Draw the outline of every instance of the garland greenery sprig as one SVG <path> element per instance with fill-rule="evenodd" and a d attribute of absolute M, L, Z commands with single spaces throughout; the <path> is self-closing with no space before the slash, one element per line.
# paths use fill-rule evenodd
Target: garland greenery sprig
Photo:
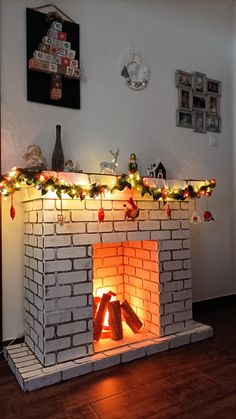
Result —
<path fill-rule="evenodd" d="M 34 172 L 24 169 L 18 169 L 14 168 L 8 173 L 1 176 L 0 183 L 0 193 L 5 196 L 11 195 L 25 187 L 30 186 L 40 190 L 42 195 L 46 195 L 48 191 L 55 192 L 60 200 L 65 193 L 72 198 L 78 198 L 82 200 L 87 197 L 94 198 L 100 196 L 104 196 L 105 192 L 123 191 L 127 189 L 133 189 L 139 191 L 142 196 L 149 195 L 155 200 L 165 201 L 172 200 L 182 201 L 189 199 L 198 198 L 202 196 L 210 196 L 216 186 L 215 178 L 204 181 L 198 181 L 199 186 L 190 185 L 186 180 L 186 186 L 183 188 L 167 187 L 161 188 L 150 186 L 148 178 L 143 177 L 137 172 L 133 174 L 125 174 L 116 177 L 116 181 L 110 186 L 105 184 L 91 183 L 84 185 L 72 184 L 50 172 Z"/>

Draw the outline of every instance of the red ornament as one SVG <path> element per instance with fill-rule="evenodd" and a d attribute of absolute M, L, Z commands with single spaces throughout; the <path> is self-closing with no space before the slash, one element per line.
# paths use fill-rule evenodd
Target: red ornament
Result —
<path fill-rule="evenodd" d="M 171 219 L 171 209 L 168 203 L 166 210 L 166 212 L 168 219 Z"/>
<path fill-rule="evenodd" d="M 208 210 L 207 209 L 204 213 L 204 221 L 213 221 L 215 220 L 212 215 L 210 211 Z"/>
<path fill-rule="evenodd" d="M 127 208 L 125 211 L 125 219 L 130 219 L 134 221 L 138 216 L 139 214 L 139 210 L 137 206 L 131 197 L 127 202 L 131 205 L 131 208 Z M 126 207 L 126 205 L 123 206 Z"/>
<path fill-rule="evenodd" d="M 10 215 L 12 219 L 13 221 L 14 219 L 16 214 L 15 209 L 13 203 L 13 194 L 11 194 L 11 204 L 10 211 Z"/>
<path fill-rule="evenodd" d="M 104 222 L 105 215 L 104 210 L 102 206 L 102 196 L 100 196 L 100 208 L 98 212 L 98 219 L 100 223 Z"/>

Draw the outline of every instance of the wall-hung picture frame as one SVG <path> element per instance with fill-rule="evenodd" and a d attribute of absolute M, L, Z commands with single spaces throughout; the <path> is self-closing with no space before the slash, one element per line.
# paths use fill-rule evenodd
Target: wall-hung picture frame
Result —
<path fill-rule="evenodd" d="M 175 77 L 175 79 L 176 87 L 180 87 L 187 88 L 191 89 L 192 87 L 192 73 L 185 72 L 181 70 L 176 70 Z"/>
<path fill-rule="evenodd" d="M 212 94 L 211 93 L 216 95 L 221 96 L 222 86 L 222 85 L 221 81 L 216 80 L 212 79 L 207 79 L 207 93 L 210 94 Z"/>
<path fill-rule="evenodd" d="M 197 72 L 194 72 L 193 75 L 193 92 L 199 94 L 205 95 L 206 93 L 207 86 L 206 83 L 206 74 L 201 73 Z"/>
<path fill-rule="evenodd" d="M 198 110 L 194 110 L 196 111 L 193 111 L 193 126 L 194 132 L 201 133 L 205 133 L 206 131 L 206 112 Z"/>
<path fill-rule="evenodd" d="M 199 94 L 193 94 L 192 104 L 192 108 L 194 109 L 201 110 L 206 110 L 206 105 L 207 100 L 206 97 Z"/>
<path fill-rule="evenodd" d="M 33 9 L 26 8 L 27 20 L 27 100 L 40 103 L 62 107 L 80 109 L 80 97 L 79 42 L 80 36 L 79 25 L 72 21 L 68 21 L 52 14 L 46 14 Z"/>
<path fill-rule="evenodd" d="M 191 110 L 192 108 L 192 91 L 189 89 L 184 88 L 180 87 L 179 89 L 178 106 L 179 109 L 187 110 Z"/>
<path fill-rule="evenodd" d="M 213 132 L 216 133 L 220 133 L 221 131 L 221 118 L 219 116 L 211 115 L 208 114 L 207 117 L 207 126 L 206 124 L 207 131 Z"/>
<path fill-rule="evenodd" d="M 220 97 L 214 94 L 209 94 L 207 97 L 207 111 L 209 114 L 218 115 L 219 117 L 220 111 Z"/>
<path fill-rule="evenodd" d="M 177 110 L 176 113 L 176 125 L 180 127 L 191 128 L 193 127 L 192 111 Z"/>

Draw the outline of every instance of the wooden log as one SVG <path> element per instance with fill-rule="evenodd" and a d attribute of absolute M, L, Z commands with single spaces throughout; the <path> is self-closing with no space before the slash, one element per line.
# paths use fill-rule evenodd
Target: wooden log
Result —
<path fill-rule="evenodd" d="M 94 320 L 96 318 L 97 310 L 99 304 L 101 300 L 101 297 L 96 296 L 94 297 L 93 298 L 93 316 Z"/>
<path fill-rule="evenodd" d="M 125 301 L 121 304 L 121 309 L 122 315 L 124 319 L 128 325 L 134 333 L 137 333 L 143 325 L 139 318 L 134 311 L 130 305 L 127 300 L 123 300 Z"/>
<path fill-rule="evenodd" d="M 97 313 L 94 323 L 94 340 L 99 341 L 100 337 L 102 332 L 105 315 L 111 298 L 111 295 L 105 294 L 103 294 Z"/>
<path fill-rule="evenodd" d="M 109 303 L 108 306 L 109 317 L 108 319 L 110 331 L 110 338 L 115 341 L 119 340 L 123 338 L 123 331 L 121 313 L 120 301 L 116 300 Z"/>

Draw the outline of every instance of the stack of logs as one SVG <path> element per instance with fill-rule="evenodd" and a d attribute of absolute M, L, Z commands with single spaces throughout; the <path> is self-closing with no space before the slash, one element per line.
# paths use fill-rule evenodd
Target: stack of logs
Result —
<path fill-rule="evenodd" d="M 110 291 L 103 294 L 102 298 L 98 297 L 94 297 L 94 340 L 98 342 L 103 335 L 104 322 L 106 313 L 108 309 L 109 334 L 103 337 L 109 337 L 113 340 L 119 340 L 123 338 L 122 317 L 134 333 L 138 332 L 142 326 L 142 323 L 130 305 L 127 300 L 124 300 L 121 305 L 119 300 L 111 301 L 111 297 L 117 295 Z"/>

